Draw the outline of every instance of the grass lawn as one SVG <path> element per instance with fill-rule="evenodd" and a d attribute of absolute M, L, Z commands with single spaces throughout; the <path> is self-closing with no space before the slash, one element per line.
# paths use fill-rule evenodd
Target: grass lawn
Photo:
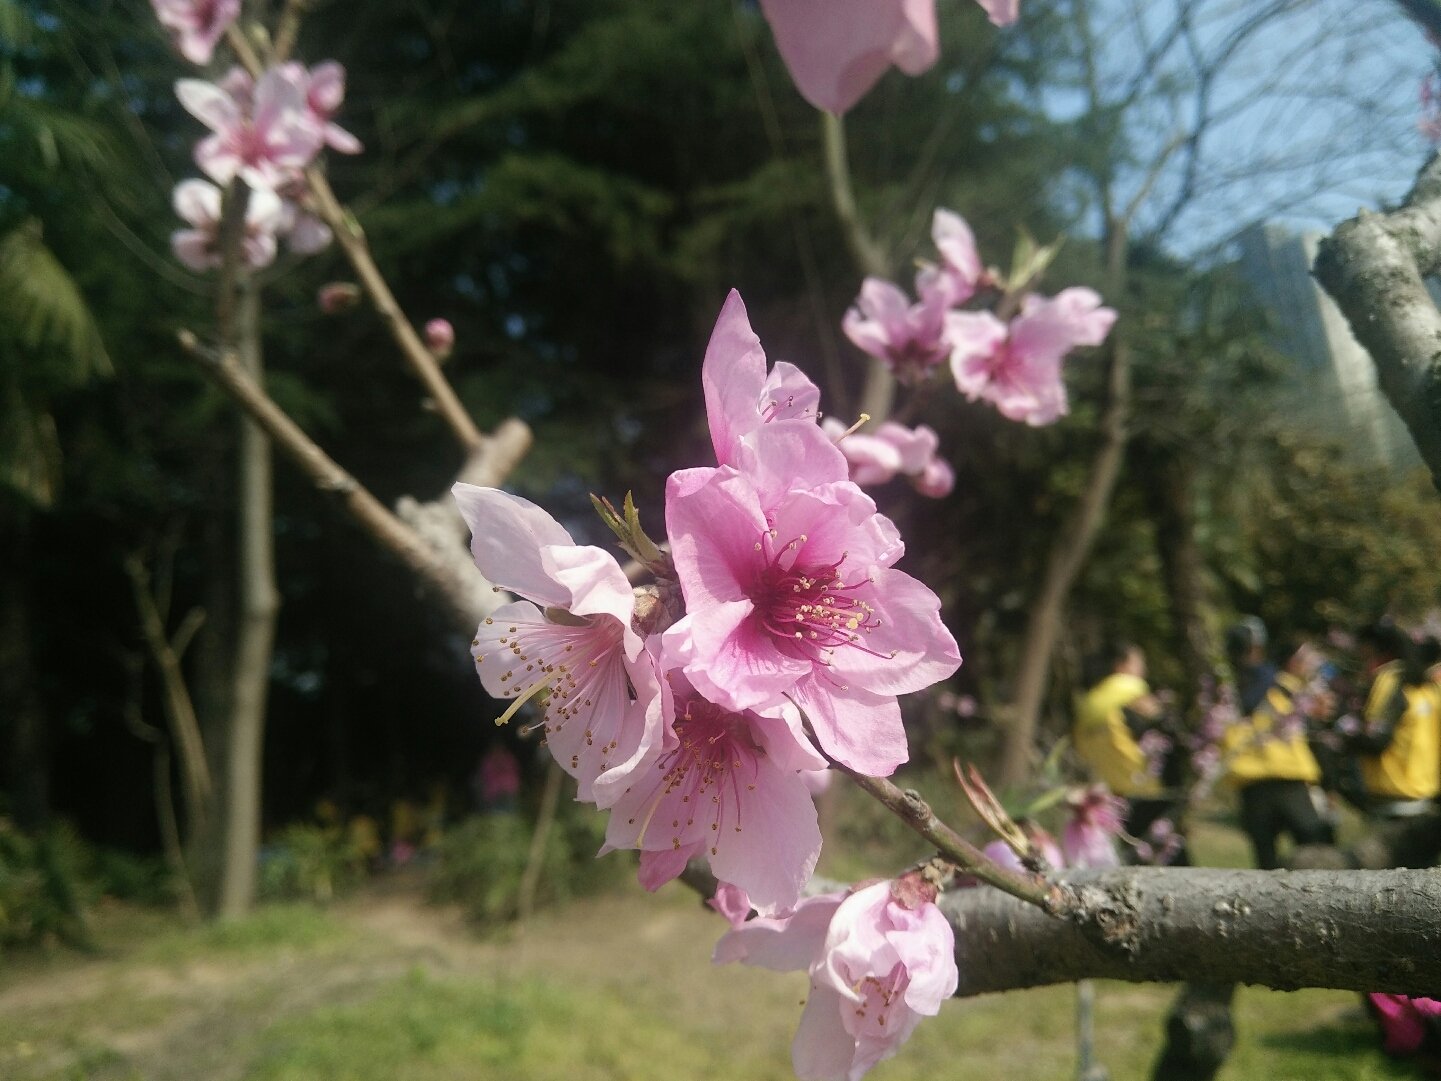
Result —
<path fill-rule="evenodd" d="M 790 1081 L 788 1047 L 805 989 L 805 979 L 707 963 L 721 924 L 678 885 L 652 898 L 635 889 L 542 913 L 524 930 L 482 940 L 471 934 L 455 911 L 426 906 L 412 890 L 394 884 L 324 909 L 275 905 L 228 927 L 186 929 L 167 915 L 118 907 L 101 911 L 97 927 L 103 954 L 10 955 L 0 960 L 0 1077 L 7 1081 L 542 1081 Z M 1073 1072 L 1073 988 L 1061 987 L 949 1003 L 939 1019 L 925 1024 L 899 1056 L 872 1071 L 875 1081 L 1066 1078 Z M 1271 1081 L 1330 1081 L 1415 1077 L 1413 1071 L 1386 1060 L 1352 993 L 1318 991 L 1283 993 L 1244 988 L 1237 999 L 1238 1046 L 1222 1077 Z M 1172 988 L 1105 983 L 1098 987 L 1098 1056 L 1116 1079 L 1147 1077 Z M 1210 863 L 1245 858 L 1231 831 L 1213 825 L 1197 836 Z"/>

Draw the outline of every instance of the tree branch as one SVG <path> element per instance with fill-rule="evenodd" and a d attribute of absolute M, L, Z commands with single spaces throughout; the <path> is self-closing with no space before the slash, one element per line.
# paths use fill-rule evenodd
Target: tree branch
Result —
<path fill-rule="evenodd" d="M 469 632 L 501 602 L 475 568 L 458 543 L 452 551 L 428 543 L 425 537 L 388 509 L 306 435 L 293 420 L 246 375 L 233 354 L 205 349 L 189 331 L 181 334 L 181 344 L 219 386 L 227 392 L 321 491 L 334 494 L 354 520 L 408 569 L 448 607 L 460 627 Z M 483 460 L 488 448 L 494 448 L 494 457 L 474 472 L 499 482 L 508 463 L 513 464 L 529 446 L 529 429 L 519 420 L 504 425 L 491 440 L 484 439 L 472 462 Z"/>
<path fill-rule="evenodd" d="M 1441 875 L 1434 871 L 1263 871 L 1190 868 L 1136 868 L 1062 878 L 1075 900 L 1061 920 L 998 890 L 979 888 L 947 891 L 939 902 L 956 930 L 960 997 L 1099 977 L 1139 982 L 1195 981 L 1256 984 L 1283 990 L 1314 987 L 1433 996 L 1441 992 Z"/>
<path fill-rule="evenodd" d="M 1441 268 L 1441 157 L 1434 157 L 1421 171 L 1413 189 L 1398 210 L 1382 214 L 1365 212 L 1337 226 L 1330 237 L 1322 241 L 1313 273 L 1344 313 L 1358 342 L 1371 354 L 1383 393 L 1404 421 L 1436 483 L 1441 488 L 1441 316 L 1422 279 Z"/>

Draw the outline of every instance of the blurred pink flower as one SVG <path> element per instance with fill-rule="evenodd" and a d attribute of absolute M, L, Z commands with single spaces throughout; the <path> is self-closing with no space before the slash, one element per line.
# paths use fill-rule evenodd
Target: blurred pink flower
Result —
<path fill-rule="evenodd" d="M 1027 827 L 1025 831 L 1036 851 L 1051 869 L 1061 870 L 1067 865 L 1059 846 L 1048 832 L 1034 827 Z M 983 853 L 1002 867 L 1025 873 L 1030 873 L 1012 847 L 1003 840 L 997 839 L 984 846 Z"/>
<path fill-rule="evenodd" d="M 959 390 L 972 400 L 989 400 L 1003 416 L 1035 426 L 1050 424 L 1069 411 L 1060 362 L 1075 347 L 1101 344 L 1116 319 L 1115 311 L 1101 306 L 1101 298 L 1093 290 L 1075 286 L 1050 299 L 1031 294 L 1023 300 L 1020 313 L 1007 326 L 989 312 L 952 312 L 948 317 L 948 332 L 954 346 L 950 364 Z"/>
<path fill-rule="evenodd" d="M 761 7 L 772 28 L 778 48 L 802 96 L 817 108 L 838 114 L 848 111 L 893 64 L 909 75 L 917 75 L 931 67 L 938 57 L 938 37 L 934 0 L 761 0 Z"/>
<path fill-rule="evenodd" d="M 917 293 L 925 300 L 937 302 L 943 307 L 954 307 L 970 299 L 981 285 L 988 283 L 988 276 L 979 254 L 972 231 L 964 219 L 953 211 L 938 207 L 933 214 L 931 237 L 941 256 L 941 264 L 924 266 L 916 278 Z"/>
<path fill-rule="evenodd" d="M 1020 0 L 976 0 L 986 12 L 991 22 L 998 27 L 1004 26 L 1014 23 L 1019 17 Z"/>
<path fill-rule="evenodd" d="M 343 102 L 345 91 L 345 68 L 336 61 L 326 61 L 308 69 L 303 65 L 293 61 L 283 65 L 286 76 L 300 88 L 312 121 L 319 127 L 324 144 L 339 153 L 357 154 L 364 150 L 361 142 L 351 133 L 334 123 L 333 118 Z"/>
<path fill-rule="evenodd" d="M 244 94 L 242 82 L 229 78 L 232 90 L 203 80 L 187 79 L 176 82 L 176 94 L 184 108 L 214 132 L 196 145 L 195 158 L 203 171 L 219 184 L 226 185 L 237 175 L 253 189 L 275 189 L 292 178 L 315 157 L 323 142 L 323 132 L 310 118 L 302 89 L 280 68 L 271 68 L 254 86 L 253 96 Z"/>
<path fill-rule="evenodd" d="M 218 188 L 204 180 L 190 179 L 177 184 L 173 197 L 174 211 L 192 227 L 174 232 L 171 238 L 172 250 L 178 260 L 191 269 L 200 272 L 220 267 L 222 260 L 218 239 L 222 210 L 222 194 Z M 272 192 L 263 189 L 250 192 L 246 208 L 245 229 L 241 244 L 241 251 L 245 264 L 254 269 L 272 264 L 277 251 L 276 234 L 284 222 L 280 199 Z"/>
<path fill-rule="evenodd" d="M 938 499 L 950 493 L 954 485 L 955 476 L 951 466 L 937 455 L 939 440 L 934 430 L 923 424 L 911 429 L 890 421 L 881 424 L 873 433 L 848 433 L 843 423 L 829 416 L 822 421 L 822 428 L 839 446 L 850 467 L 850 479 L 857 485 L 867 487 L 886 483 L 898 475 L 907 476 L 920 494 Z"/>
<path fill-rule="evenodd" d="M 922 383 L 950 356 L 952 345 L 946 333 L 947 300 L 945 290 L 938 288 L 927 293 L 921 302 L 912 304 L 908 296 L 893 282 L 867 276 L 854 305 L 843 316 L 842 328 L 847 337 L 862 351 L 883 362 L 901 383 L 912 384 Z"/>
<path fill-rule="evenodd" d="M 459 482 L 451 490 L 472 534 L 471 553 L 482 574 L 497 586 L 527 598 L 501 606 L 480 624 L 471 647 L 482 683 L 493 697 L 513 700 L 509 712 L 531 698 L 544 707 L 546 743 L 558 764 L 578 780 L 578 799 L 607 807 L 620 797 L 633 772 L 655 757 L 663 736 L 654 666 L 631 622 L 635 603 L 630 584 L 612 555 L 600 548 L 578 545 L 546 511 L 515 495 Z"/>
<path fill-rule="evenodd" d="M 449 357 L 453 350 L 455 339 L 455 333 L 452 324 L 444 318 L 434 318 L 426 322 L 424 329 L 424 335 L 426 346 L 440 361 Z"/>
<path fill-rule="evenodd" d="M 182 55 L 193 64 L 202 65 L 209 64 L 217 41 L 240 14 L 241 0 L 150 0 L 157 19 L 169 32 L 173 42 Z"/>
<path fill-rule="evenodd" d="M 1126 805 L 1125 801 L 1112 795 L 1103 785 L 1094 785 L 1087 788 L 1074 790 L 1066 797 L 1071 816 L 1063 832 L 1061 845 L 1066 867 L 1098 869 L 1119 866 L 1119 859 L 1114 840 L 1122 831 Z"/>
<path fill-rule="evenodd" d="M 352 282 L 330 282 L 321 286 L 317 293 L 317 303 L 322 312 L 327 315 L 338 314 L 351 308 L 358 304 L 361 297 L 361 291 L 358 285 Z"/>

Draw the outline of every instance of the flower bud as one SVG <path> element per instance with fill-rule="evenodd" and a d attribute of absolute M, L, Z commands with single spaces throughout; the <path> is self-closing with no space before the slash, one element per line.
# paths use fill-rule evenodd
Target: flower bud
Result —
<path fill-rule="evenodd" d="M 352 282 L 336 282 L 324 283 L 317 292 L 317 304 L 325 315 L 335 315 L 355 307 L 360 301 L 361 291 L 358 285 Z"/>
<path fill-rule="evenodd" d="M 448 358 L 453 350 L 455 339 L 455 333 L 452 325 L 448 320 L 441 318 L 433 318 L 426 323 L 424 329 L 424 336 L 427 347 L 436 358 L 442 361 Z"/>

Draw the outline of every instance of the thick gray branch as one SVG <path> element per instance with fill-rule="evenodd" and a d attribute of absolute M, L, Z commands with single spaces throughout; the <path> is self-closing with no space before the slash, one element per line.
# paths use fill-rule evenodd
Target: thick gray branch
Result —
<path fill-rule="evenodd" d="M 1422 281 L 1441 265 L 1441 157 L 1436 157 L 1421 171 L 1415 186 L 1399 210 L 1384 214 L 1365 212 L 1337 226 L 1331 237 L 1322 242 L 1313 273 L 1345 315 L 1357 340 L 1368 350 L 1376 366 L 1381 389 L 1402 418 L 1437 483 L 1441 487 L 1441 315 Z"/>
<path fill-rule="evenodd" d="M 956 930 L 960 997 L 1099 977 L 1144 982 L 1191 981 L 1256 984 L 1283 990 L 1316 987 L 1435 996 L 1441 993 L 1441 871 L 1261 871 L 1204 869 L 1137 868 L 1069 878 L 1076 904 L 1060 919 L 987 886 L 948 891 L 940 902 Z"/>

